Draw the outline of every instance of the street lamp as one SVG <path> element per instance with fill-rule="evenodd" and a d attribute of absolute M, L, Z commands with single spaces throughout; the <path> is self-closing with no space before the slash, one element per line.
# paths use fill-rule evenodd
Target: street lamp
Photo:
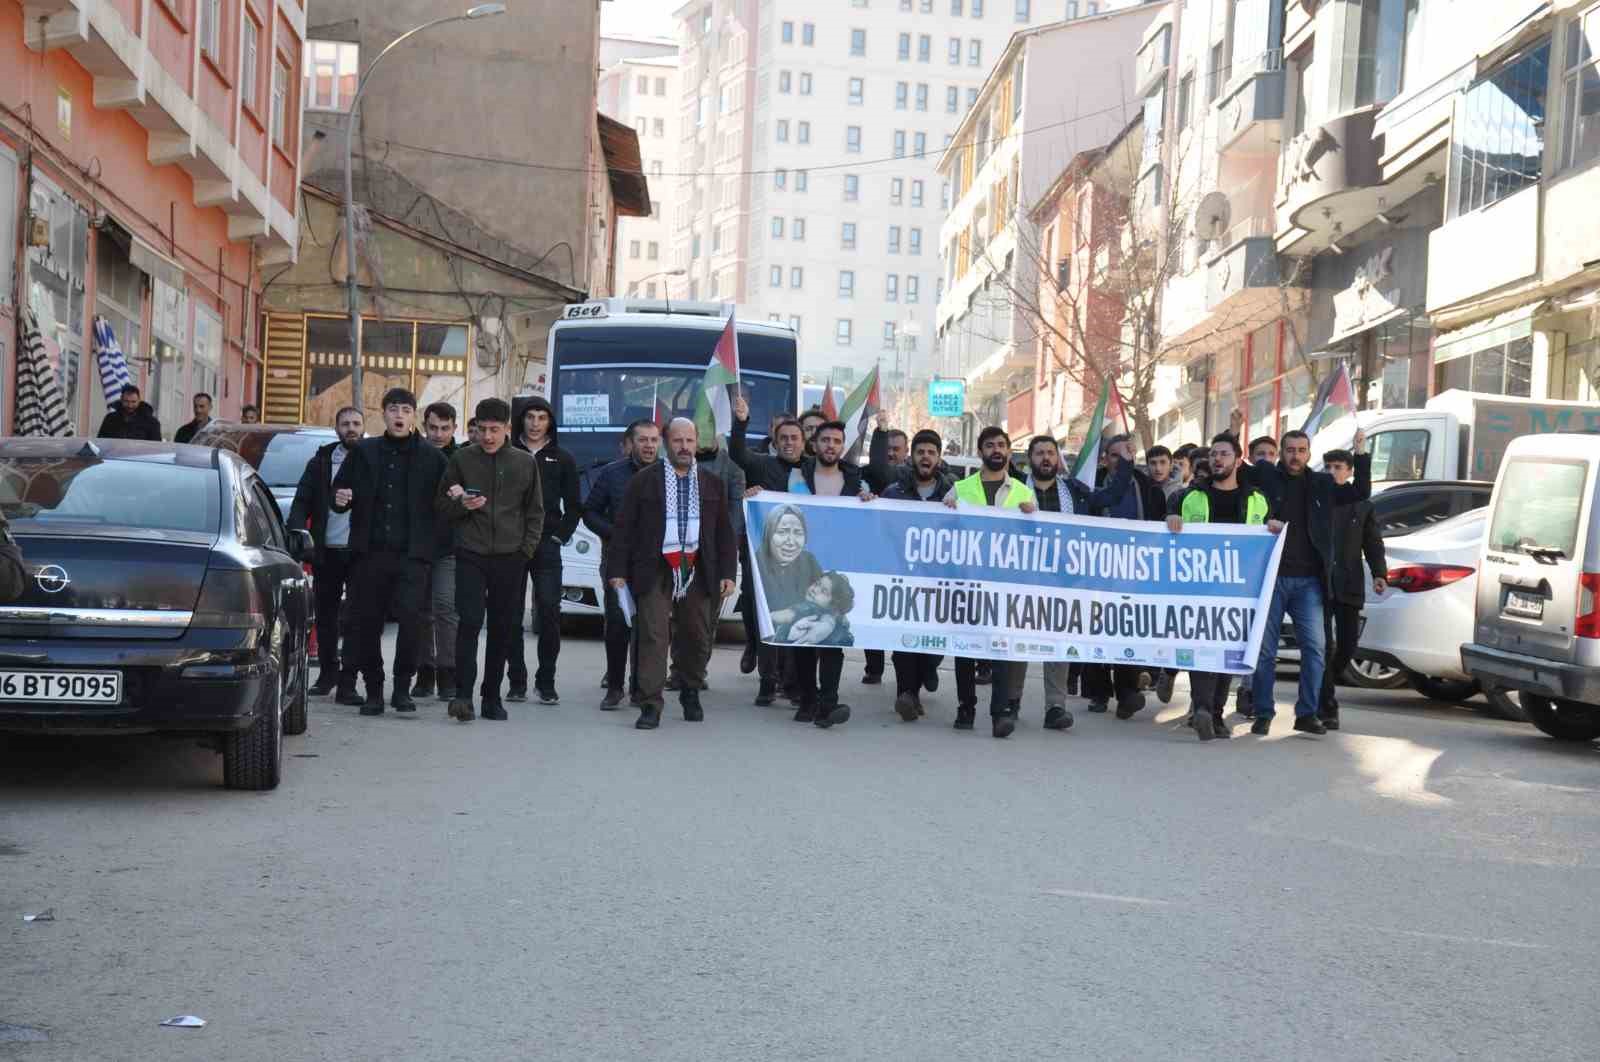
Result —
<path fill-rule="evenodd" d="M 420 25 L 398 36 L 379 53 L 359 80 L 356 92 L 351 102 L 344 141 L 343 166 L 344 200 L 344 238 L 346 253 L 346 285 L 349 337 L 352 365 L 352 403 L 363 409 L 361 353 L 361 322 L 357 284 L 357 264 L 353 208 L 352 146 L 360 102 L 373 73 L 384 58 L 409 38 L 431 28 L 456 21 L 474 20 L 506 13 L 506 3 L 484 3 L 470 8 L 462 14 L 443 17 Z"/>

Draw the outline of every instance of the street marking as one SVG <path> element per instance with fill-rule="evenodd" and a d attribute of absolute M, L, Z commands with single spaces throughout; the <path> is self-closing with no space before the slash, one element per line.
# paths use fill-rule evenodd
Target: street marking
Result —
<path fill-rule="evenodd" d="M 1391 929 L 1386 932 L 1421 938 L 1457 943 L 1476 944 L 1531 950 L 1552 950 L 1553 946 L 1549 945 L 1493 938 L 1462 936 L 1401 929 Z"/>
<path fill-rule="evenodd" d="M 1043 894 L 1052 896 L 1110 902 L 1139 906 L 1171 906 L 1170 902 L 1162 900 L 1075 890 L 1055 889 L 1041 890 Z"/>

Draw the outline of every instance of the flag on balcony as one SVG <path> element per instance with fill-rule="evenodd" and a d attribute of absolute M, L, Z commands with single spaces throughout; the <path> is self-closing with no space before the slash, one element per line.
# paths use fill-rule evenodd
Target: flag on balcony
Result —
<path fill-rule="evenodd" d="M 737 333 L 734 311 L 730 306 L 727 322 L 713 350 L 703 381 L 702 389 L 696 400 L 695 421 L 702 445 L 709 447 L 715 436 L 728 434 L 732 429 L 732 389 L 739 384 L 740 374 Z"/>
<path fill-rule="evenodd" d="M 854 439 L 846 458 L 859 464 L 862 453 L 866 450 L 866 439 L 872 427 L 872 422 L 881 408 L 880 381 L 879 367 L 875 365 L 846 398 L 840 418 L 847 425 L 847 437 Z"/>
<path fill-rule="evenodd" d="M 118 344 L 110 323 L 103 316 L 95 315 L 93 327 L 95 350 L 104 396 L 108 407 L 114 407 L 119 401 L 123 387 L 132 382 L 125 356 Z"/>
<path fill-rule="evenodd" d="M 1094 410 L 1084 442 L 1075 460 L 1072 472 L 1073 479 L 1093 489 L 1098 469 L 1098 458 L 1107 425 L 1107 413 L 1116 391 L 1108 379 Z"/>
<path fill-rule="evenodd" d="M 1354 391 L 1346 362 L 1340 360 L 1334 371 L 1326 376 L 1319 387 L 1310 412 L 1302 429 L 1307 435 L 1314 435 L 1321 425 L 1342 415 L 1355 412 L 1356 405 Z M 1329 416 L 1330 411 L 1335 407 L 1339 407 L 1339 412 Z"/>
<path fill-rule="evenodd" d="M 20 436 L 65 436 L 72 433 L 54 368 L 50 363 L 36 315 L 30 310 L 24 312 L 21 333 L 22 344 L 17 364 L 16 399 L 16 434 Z"/>

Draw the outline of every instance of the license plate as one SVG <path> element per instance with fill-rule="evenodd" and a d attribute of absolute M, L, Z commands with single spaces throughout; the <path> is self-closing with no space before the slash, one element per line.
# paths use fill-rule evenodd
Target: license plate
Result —
<path fill-rule="evenodd" d="M 121 701 L 122 676 L 120 672 L 90 672 L 0 671 L 0 701 L 45 702 L 77 702 L 115 704 Z"/>
<path fill-rule="evenodd" d="M 1541 596 L 1513 591 L 1508 591 L 1504 610 L 1505 614 L 1532 619 L 1542 619 L 1545 599 Z"/>

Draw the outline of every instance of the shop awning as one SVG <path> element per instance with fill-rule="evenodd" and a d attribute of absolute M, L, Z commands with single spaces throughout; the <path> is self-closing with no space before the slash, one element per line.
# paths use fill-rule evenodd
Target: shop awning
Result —
<path fill-rule="evenodd" d="M 1434 363 L 1439 364 L 1532 335 L 1534 319 L 1548 306 L 1548 300 L 1541 300 L 1447 333 L 1443 333 L 1436 339 L 1434 347 Z"/>
<path fill-rule="evenodd" d="M 157 250 L 151 245 L 135 235 L 129 250 L 129 259 L 132 265 L 168 286 L 179 290 L 183 289 L 185 282 L 185 271 L 176 261 Z"/>

